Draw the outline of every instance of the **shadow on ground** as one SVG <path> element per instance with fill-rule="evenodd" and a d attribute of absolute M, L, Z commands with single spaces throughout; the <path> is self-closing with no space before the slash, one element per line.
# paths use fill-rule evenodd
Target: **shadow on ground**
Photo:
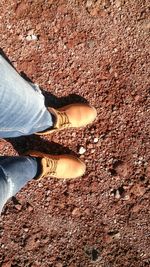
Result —
<path fill-rule="evenodd" d="M 7 138 L 6 140 L 10 142 L 13 146 L 16 151 L 20 154 L 24 153 L 29 150 L 35 150 L 44 151 L 50 154 L 60 154 L 64 153 L 69 154 L 74 154 L 74 152 L 73 152 L 67 148 L 53 142 L 50 142 L 50 143 L 46 141 L 41 139 L 40 137 L 35 135 L 30 135 L 32 136 L 26 136 L 14 138 Z M 76 94 L 71 94 L 66 97 L 58 97 L 46 91 L 42 88 L 40 88 L 45 98 L 45 104 L 48 108 L 49 107 L 57 108 L 74 103 L 87 103 L 86 99 Z M 14 68 L 13 64 L 12 64 L 7 56 L 4 51 L 0 48 L 0 53 L 9 63 Z M 33 83 L 33 82 L 23 71 L 19 74 L 28 82 Z"/>

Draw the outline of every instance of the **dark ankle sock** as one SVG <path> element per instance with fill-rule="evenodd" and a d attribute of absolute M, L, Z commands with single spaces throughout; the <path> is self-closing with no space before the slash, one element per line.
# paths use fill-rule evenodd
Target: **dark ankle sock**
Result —
<path fill-rule="evenodd" d="M 55 115 L 51 113 L 53 125 L 52 128 L 53 128 L 56 123 L 56 119 Z"/>
<path fill-rule="evenodd" d="M 35 179 L 37 179 L 37 176 L 38 178 L 41 173 L 42 169 L 41 162 L 41 158 L 34 158 L 37 162 L 37 172 L 34 178 Z"/>

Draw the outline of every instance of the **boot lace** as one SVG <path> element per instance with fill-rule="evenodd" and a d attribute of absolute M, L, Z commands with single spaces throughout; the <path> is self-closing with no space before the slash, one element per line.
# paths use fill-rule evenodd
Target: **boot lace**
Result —
<path fill-rule="evenodd" d="M 55 175 L 56 174 L 57 162 L 59 160 L 47 158 L 47 162 L 46 160 L 47 164 L 47 167 L 49 170 L 47 174 L 50 175 Z"/>
<path fill-rule="evenodd" d="M 65 112 L 59 112 L 58 110 L 59 120 L 59 125 L 62 129 L 63 128 L 70 126 L 70 124 L 71 124 L 67 115 Z"/>

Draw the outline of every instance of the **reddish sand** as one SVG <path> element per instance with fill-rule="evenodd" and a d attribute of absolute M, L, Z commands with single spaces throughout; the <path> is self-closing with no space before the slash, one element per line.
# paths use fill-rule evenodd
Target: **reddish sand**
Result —
<path fill-rule="evenodd" d="M 150 151 L 149 147 L 150 113 L 150 91 L 149 82 L 150 62 L 149 57 L 150 45 L 150 22 L 149 18 L 150 10 L 150 0 L 91 0 L 85 1 L 73 0 L 69 1 L 61 0 L 39 0 L 35 1 L 1 0 L 0 7 L 0 47 L 18 71 L 23 73 L 45 90 L 46 103 L 55 107 L 85 99 L 97 109 L 98 116 L 96 121 L 84 129 L 62 131 L 46 137 L 31 136 L 10 140 L 0 140 L 0 147 L 1 155 L 16 155 L 28 149 L 37 149 L 50 153 L 76 153 L 86 162 L 87 168 L 86 174 L 81 178 L 74 181 L 58 181 L 49 177 L 37 182 L 32 180 L 15 198 L 7 202 L 0 219 L 0 267 L 132 267 L 141 267 L 150 266 L 150 172 Z M 85 153 L 80 156 L 79 152 L 81 147 L 85 148 Z"/>

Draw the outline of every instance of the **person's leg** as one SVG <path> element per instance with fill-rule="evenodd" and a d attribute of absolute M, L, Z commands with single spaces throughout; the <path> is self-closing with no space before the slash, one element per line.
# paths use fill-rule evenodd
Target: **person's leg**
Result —
<path fill-rule="evenodd" d="M 45 108 L 44 98 L 40 90 L 38 90 L 22 78 L 8 62 L 0 55 L 0 119 L 0 137 L 4 138 L 9 137 L 15 137 L 23 135 L 29 135 L 34 133 L 41 134 L 48 134 L 54 131 L 72 127 L 78 128 L 79 127 L 84 127 L 95 120 L 97 113 L 94 108 L 87 104 L 76 103 L 71 105 L 65 106 L 56 110 L 52 108 Z"/>
<path fill-rule="evenodd" d="M 33 86 L 23 79 L 9 63 L 0 55 L 0 137 L 3 138 L 11 137 L 15 137 L 23 135 L 29 135 L 33 133 L 45 130 L 53 125 L 51 113 L 46 109 L 44 102 L 44 98 L 40 90 Z"/>
<path fill-rule="evenodd" d="M 17 157 L 19 156 L 13 157 L 0 157 L 0 213 L 4 205 L 9 198 L 13 196 L 23 188 L 26 183 L 32 179 L 41 179 L 47 176 L 60 179 L 73 179 L 82 176 L 85 172 L 85 164 L 79 159 L 73 156 L 69 155 L 51 155 L 47 154 L 37 151 L 29 151 L 27 156 Z"/>
<path fill-rule="evenodd" d="M 38 162 L 35 158 L 31 157 L 0 157 L 0 212 L 1 212 L 4 205 L 9 198 L 13 196 L 23 188 L 26 183 L 32 179 L 37 175 L 38 166 Z"/>

